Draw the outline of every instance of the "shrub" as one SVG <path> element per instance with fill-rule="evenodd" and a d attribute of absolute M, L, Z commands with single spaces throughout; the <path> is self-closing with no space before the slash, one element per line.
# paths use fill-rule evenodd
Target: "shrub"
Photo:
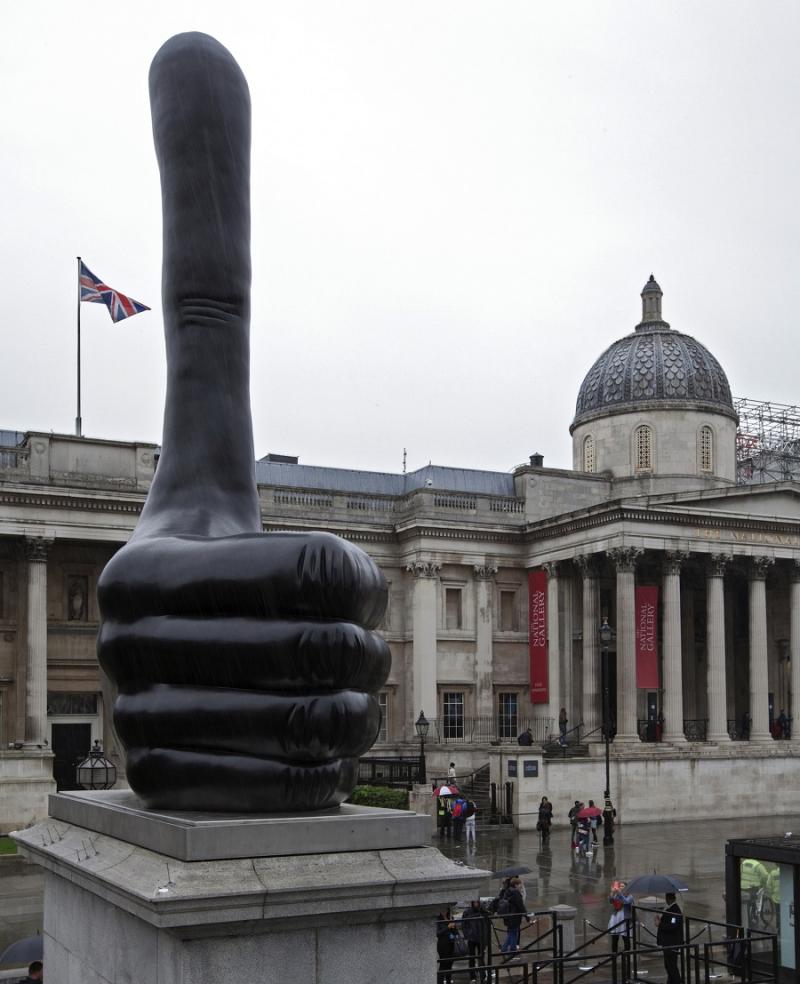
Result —
<path fill-rule="evenodd" d="M 408 809 L 408 791 L 401 789 L 364 785 L 358 785 L 347 802 L 357 805 L 395 809 Z"/>

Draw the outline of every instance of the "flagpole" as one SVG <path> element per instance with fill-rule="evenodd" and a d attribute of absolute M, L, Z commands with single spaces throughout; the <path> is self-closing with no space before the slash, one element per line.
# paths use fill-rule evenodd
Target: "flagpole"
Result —
<path fill-rule="evenodd" d="M 80 285 L 81 259 L 79 255 L 77 258 L 77 413 L 75 423 L 75 432 L 78 437 L 82 437 L 81 400 L 81 324 L 80 315 L 81 293 Z"/>

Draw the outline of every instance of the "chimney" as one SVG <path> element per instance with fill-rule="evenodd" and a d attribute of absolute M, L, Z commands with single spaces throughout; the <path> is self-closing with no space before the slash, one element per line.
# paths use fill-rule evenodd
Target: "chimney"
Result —
<path fill-rule="evenodd" d="M 543 455 L 537 452 L 530 456 L 530 465 L 535 468 L 542 468 L 544 461 Z"/>

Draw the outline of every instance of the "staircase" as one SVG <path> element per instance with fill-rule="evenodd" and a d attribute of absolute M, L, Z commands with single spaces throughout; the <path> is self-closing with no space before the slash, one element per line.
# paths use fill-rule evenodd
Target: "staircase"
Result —
<path fill-rule="evenodd" d="M 478 809 L 476 825 L 481 826 L 488 822 L 491 810 L 490 779 L 490 768 L 488 763 L 467 776 L 457 776 L 456 782 L 463 797 L 474 801 Z"/>
<path fill-rule="evenodd" d="M 543 757 L 548 760 L 571 759 L 584 758 L 589 756 L 589 748 L 588 744 L 576 742 L 569 742 L 562 747 L 557 740 L 543 746 Z"/>

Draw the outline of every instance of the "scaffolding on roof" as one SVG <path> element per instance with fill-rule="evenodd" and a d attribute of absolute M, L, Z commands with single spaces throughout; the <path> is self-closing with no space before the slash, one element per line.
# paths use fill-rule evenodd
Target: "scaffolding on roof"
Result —
<path fill-rule="evenodd" d="M 744 398 L 738 398 L 733 401 L 739 420 L 736 438 L 736 464 L 737 484 L 760 484 L 777 481 L 800 480 L 800 407 L 768 401 L 761 401 Z"/>

